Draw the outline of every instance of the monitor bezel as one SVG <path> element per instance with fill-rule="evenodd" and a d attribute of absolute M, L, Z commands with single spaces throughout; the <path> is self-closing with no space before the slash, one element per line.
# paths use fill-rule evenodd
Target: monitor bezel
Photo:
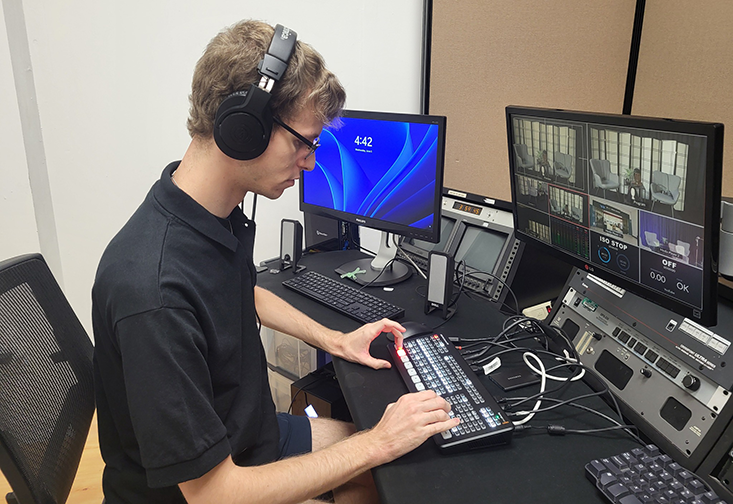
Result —
<path fill-rule="evenodd" d="M 723 124 L 718 123 L 638 116 L 516 106 L 507 106 L 506 110 L 507 140 L 515 235 L 521 240 L 529 243 L 572 265 L 589 272 L 614 284 L 705 326 L 715 325 L 717 321 L 717 305 L 719 230 L 723 151 Z M 517 212 L 517 172 L 513 151 L 513 127 L 512 120 L 514 116 L 534 117 L 542 119 L 602 124 L 624 128 L 636 128 L 703 136 L 707 137 L 705 176 L 705 189 L 711 193 L 705 195 L 703 231 L 705 243 L 702 271 L 702 308 L 695 307 L 682 300 L 668 296 L 625 278 L 596 264 L 561 250 L 524 232 L 520 227 Z"/>
<path fill-rule="evenodd" d="M 441 216 L 441 228 L 442 226 L 442 218 L 452 222 L 452 227 L 445 244 L 441 249 L 436 248 L 426 249 L 409 240 L 414 240 L 415 238 L 406 239 L 402 242 L 401 247 L 404 251 L 411 253 L 427 261 L 429 257 L 429 253 L 433 251 L 440 252 L 445 252 L 449 249 L 452 239 L 455 234 L 459 224 L 459 220 L 453 215 L 445 215 L 445 211 Z M 436 244 L 441 242 L 439 240 Z M 441 233 L 441 239 L 442 237 L 442 231 Z"/>
<path fill-rule="evenodd" d="M 429 124 L 438 125 L 438 137 L 437 141 L 435 190 L 433 196 L 433 225 L 431 229 L 421 229 L 410 227 L 409 225 L 358 215 L 351 213 L 304 202 L 305 180 L 302 175 L 299 186 L 300 202 L 300 211 L 338 219 L 377 230 L 438 244 L 440 240 L 440 223 L 442 199 L 443 181 L 445 166 L 446 116 L 351 110 L 343 110 L 341 117 L 345 118 L 364 119 L 394 122 Z"/>

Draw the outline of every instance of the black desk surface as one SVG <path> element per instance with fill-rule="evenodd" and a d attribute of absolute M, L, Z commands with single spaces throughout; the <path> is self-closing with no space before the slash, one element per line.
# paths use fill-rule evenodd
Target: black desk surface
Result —
<path fill-rule="evenodd" d="M 503 503 L 603 503 L 607 502 L 585 476 L 584 465 L 592 459 L 618 454 L 639 445 L 628 435 L 619 431 L 597 434 L 550 436 L 543 430 L 516 432 L 510 445 L 444 456 L 431 439 L 412 452 L 373 471 L 383 504 L 418 502 L 439 503 L 472 502 Z M 338 379 L 357 428 L 366 430 L 378 422 L 386 406 L 408 391 L 396 369 L 376 370 L 334 358 Z M 492 303 L 463 296 L 458 302 L 456 315 L 437 330 L 448 336 L 472 337 L 494 335 L 500 332 L 505 317 Z M 283 287 L 280 283 L 294 274 L 289 270 L 277 274 L 261 273 L 258 278 L 259 285 L 272 291 L 328 327 L 347 332 L 359 327 L 358 323 Z M 406 309 L 405 320 L 417 320 L 433 328 L 444 321 L 437 315 L 425 315 L 423 307 L 426 281 L 415 273 L 409 280 L 395 286 L 392 292 L 370 287 L 367 291 Z M 528 423 L 537 426 L 560 424 L 567 428 L 586 429 L 607 427 L 611 424 L 595 415 L 566 406 L 536 416 Z M 364 256 L 356 250 L 306 255 L 300 264 L 335 278 L 334 268 L 346 261 Z M 497 399 L 505 395 L 524 396 L 537 393 L 537 385 L 505 393 L 485 377 L 484 383 Z M 390 361 L 385 334 L 372 343 L 372 355 Z M 615 418 L 610 408 L 595 396 L 579 402 Z M 568 387 L 567 399 L 591 391 L 583 382 L 577 382 Z"/>

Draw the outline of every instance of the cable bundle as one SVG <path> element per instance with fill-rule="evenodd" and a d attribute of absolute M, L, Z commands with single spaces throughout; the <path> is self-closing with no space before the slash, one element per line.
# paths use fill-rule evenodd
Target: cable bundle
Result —
<path fill-rule="evenodd" d="M 507 397 L 499 401 L 503 406 L 507 415 L 513 418 L 516 430 L 541 429 L 551 435 L 580 434 L 588 434 L 623 429 L 638 441 L 643 443 L 632 430 L 636 430 L 635 426 L 626 424 L 615 397 L 595 371 L 583 365 L 574 347 L 569 339 L 560 329 L 545 324 L 535 319 L 521 316 L 512 316 L 506 320 L 502 332 L 495 336 L 475 339 L 448 337 L 460 350 L 463 356 L 475 372 L 481 375 L 490 373 L 497 369 L 494 361 L 503 355 L 519 352 L 525 365 L 540 378 L 540 391 L 534 395 L 523 397 Z M 597 415 L 614 425 L 608 427 L 593 429 L 567 429 L 560 425 L 532 426 L 527 423 L 538 413 L 550 411 L 562 406 L 571 406 Z M 594 376 L 603 387 L 601 390 L 566 399 L 558 399 L 552 395 L 562 392 L 573 382 L 580 380 L 588 375 Z M 578 402 L 585 398 L 607 395 L 616 412 L 618 420 Z M 540 343 L 541 348 L 530 348 L 519 343 L 531 339 Z M 561 353 L 551 350 L 551 343 L 561 343 Z M 520 409 L 521 405 L 535 401 L 532 409 Z M 548 382 L 560 382 L 559 386 L 548 389 Z"/>

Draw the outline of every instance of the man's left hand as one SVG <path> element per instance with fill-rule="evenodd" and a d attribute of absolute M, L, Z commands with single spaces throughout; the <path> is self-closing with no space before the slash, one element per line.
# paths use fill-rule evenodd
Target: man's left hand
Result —
<path fill-rule="evenodd" d="M 402 344 L 402 333 L 406 330 L 399 323 L 385 318 L 379 321 L 367 324 L 352 332 L 344 335 L 341 340 L 341 351 L 339 356 L 347 360 L 365 365 L 374 369 L 391 368 L 391 363 L 385 360 L 375 358 L 370 355 L 370 346 L 372 342 L 380 333 L 384 332 L 393 333 L 395 345 L 399 348 Z"/>

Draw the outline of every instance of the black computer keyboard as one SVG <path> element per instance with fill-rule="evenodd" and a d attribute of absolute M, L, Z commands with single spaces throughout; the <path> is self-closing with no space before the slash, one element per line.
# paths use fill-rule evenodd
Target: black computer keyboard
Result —
<path fill-rule="evenodd" d="M 308 270 L 282 282 L 284 286 L 325 305 L 336 311 L 363 323 L 370 323 L 384 318 L 397 319 L 404 316 L 404 309 L 383 300 L 377 297 L 311 270 Z"/>
<path fill-rule="evenodd" d="M 439 447 L 447 452 L 458 451 L 506 443 L 510 440 L 514 427 L 496 401 L 479 380 L 455 347 L 441 334 L 430 333 L 405 339 L 402 348 L 396 348 L 393 343 L 388 346 L 396 366 L 409 390 L 413 392 L 429 389 L 434 391 L 452 405 L 451 416 L 458 416 L 462 422 L 453 429 L 434 436 L 434 440 Z"/>
<path fill-rule="evenodd" d="M 586 475 L 599 489 L 609 502 L 621 504 L 672 503 L 699 504 L 726 504 L 723 500 L 698 477 L 675 462 L 667 455 L 662 453 L 655 445 L 650 444 L 615 456 L 594 460 L 585 466 Z"/>

